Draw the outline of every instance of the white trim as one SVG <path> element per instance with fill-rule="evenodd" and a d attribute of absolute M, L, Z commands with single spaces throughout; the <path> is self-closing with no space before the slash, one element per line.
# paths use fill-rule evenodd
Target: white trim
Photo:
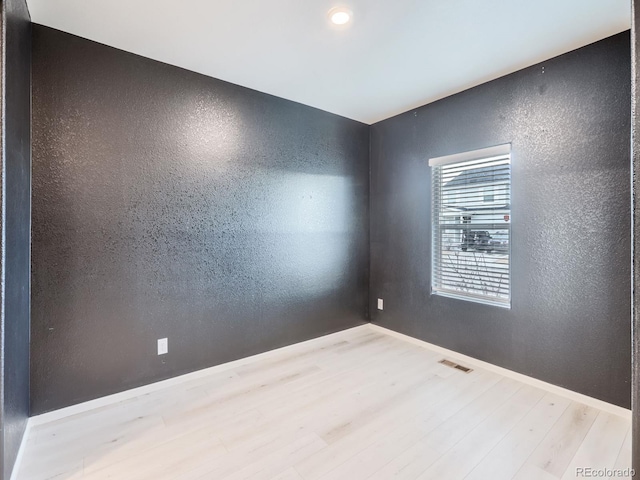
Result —
<path fill-rule="evenodd" d="M 21 442 L 16 458 L 11 475 L 10 476 L 10 480 L 16 480 L 19 471 L 21 466 L 26 446 L 29 436 L 32 425 L 31 418 L 28 418 L 24 433 Z"/>
<path fill-rule="evenodd" d="M 501 375 L 570 399 L 577 402 L 596 408 L 603 411 L 623 417 L 631 421 L 631 410 L 558 386 L 483 361 L 415 338 L 374 324 L 369 324 L 369 327 L 375 331 L 404 340 L 427 349 L 440 353 L 460 364 L 473 366 L 494 372 Z"/>
<path fill-rule="evenodd" d="M 432 158 L 428 161 L 429 166 L 439 166 L 472 160 L 477 160 L 496 156 L 509 155 L 511 151 L 511 144 L 505 144 L 501 145 L 454 154 Z"/>
<path fill-rule="evenodd" d="M 366 328 L 366 324 L 336 332 L 326 335 L 247 357 L 189 373 L 103 397 L 31 417 L 30 422 L 31 426 L 41 425 L 95 409 L 127 400 L 176 385 L 208 376 L 212 374 L 231 369 L 248 362 L 265 359 L 275 355 L 284 350 L 295 350 L 299 348 L 305 348 L 319 341 L 342 334 L 346 331 L 361 328 Z"/>
<path fill-rule="evenodd" d="M 493 300 L 493 297 L 477 294 L 470 292 L 455 292 L 444 288 L 432 287 L 432 294 L 464 301 L 470 301 L 490 306 L 500 307 L 502 308 L 511 309 L 511 299 L 504 299 L 504 301 L 498 300 Z M 436 283 L 432 279 L 432 284 Z"/>
<path fill-rule="evenodd" d="M 329 337 L 343 334 L 345 330 L 294 344 L 208 368 L 132 389 L 75 405 L 36 416 L 30 418 L 23 439 L 18 456 L 20 460 L 29 431 L 32 427 L 65 418 L 143 395 L 219 372 L 231 369 L 245 363 L 268 358 L 286 350 L 293 351 L 304 348 Z M 621 407 L 524 375 L 465 355 L 373 324 L 364 324 L 347 330 L 364 329 L 369 329 L 404 340 L 417 345 L 445 355 L 458 363 L 470 365 L 490 371 L 571 399 L 598 409 L 630 419 L 631 411 Z M 19 468 L 17 460 L 14 472 Z"/>

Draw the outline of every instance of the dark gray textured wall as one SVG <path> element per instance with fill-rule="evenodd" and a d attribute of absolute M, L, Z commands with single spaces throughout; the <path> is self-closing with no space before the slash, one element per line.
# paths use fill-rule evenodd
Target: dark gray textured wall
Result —
<path fill-rule="evenodd" d="M 368 126 L 318 110 L 166 65 L 34 24 L 33 47 L 33 179 L 32 414 L 36 414 L 361 324 L 366 320 L 368 289 Z M 156 339 L 169 338 L 169 355 L 156 356 Z"/>
<path fill-rule="evenodd" d="M 533 377 L 625 407 L 630 406 L 630 190 L 629 186 L 630 140 L 630 39 L 627 32 L 376 124 L 371 129 L 371 316 L 374 323 Z M 512 146 L 512 306 L 511 310 L 430 295 L 431 202 L 429 158 L 511 142 Z M 374 309 L 377 297 L 384 299 L 384 312 Z"/>
<path fill-rule="evenodd" d="M 2 238 L 4 249 L 2 264 L 4 279 L 1 290 L 2 310 L 2 319 L 0 331 L 0 345 L 3 362 L 0 371 L 1 396 L 0 423 L 2 434 L 0 441 L 1 457 L 0 479 L 9 479 L 25 429 L 29 411 L 29 327 L 30 305 L 30 184 L 31 180 L 30 125 L 30 65 L 31 35 L 30 17 L 24 0 L 4 0 L 2 4 L 2 42 L 4 46 L 0 60 L 2 64 L 2 134 L 4 146 L 2 153 L 2 187 L 5 191 L 2 224 Z"/>
<path fill-rule="evenodd" d="M 631 31 L 631 46 L 632 82 L 631 105 L 632 112 L 631 129 L 632 169 L 631 173 L 632 183 L 632 232 L 633 236 L 632 253 L 632 347 L 632 393 L 631 397 L 632 417 L 632 464 L 635 471 L 640 471 L 640 253 L 640 129 L 640 113 L 638 109 L 640 98 L 640 48 L 638 32 L 640 25 L 640 1 L 632 0 Z"/>

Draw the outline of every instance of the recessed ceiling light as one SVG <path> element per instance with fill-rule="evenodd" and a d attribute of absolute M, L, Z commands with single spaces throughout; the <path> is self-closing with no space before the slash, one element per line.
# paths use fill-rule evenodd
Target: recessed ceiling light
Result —
<path fill-rule="evenodd" d="M 328 13 L 328 17 L 332 24 L 339 26 L 343 26 L 347 24 L 351 21 L 352 16 L 352 12 L 348 9 L 344 7 L 336 7 L 331 9 Z"/>

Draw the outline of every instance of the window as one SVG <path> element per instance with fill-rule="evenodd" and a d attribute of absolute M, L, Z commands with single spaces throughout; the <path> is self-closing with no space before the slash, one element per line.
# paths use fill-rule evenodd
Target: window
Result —
<path fill-rule="evenodd" d="M 511 195 L 510 144 L 432 159 L 428 163 L 432 169 L 432 293 L 495 305 L 510 307 L 510 286 Z"/>

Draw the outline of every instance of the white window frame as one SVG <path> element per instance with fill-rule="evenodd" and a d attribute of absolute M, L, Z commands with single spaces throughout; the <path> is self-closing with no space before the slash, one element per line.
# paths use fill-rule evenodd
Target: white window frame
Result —
<path fill-rule="evenodd" d="M 511 211 L 511 192 L 512 188 L 511 167 L 511 144 L 505 144 L 492 147 L 439 157 L 430 159 L 432 186 L 432 217 L 431 221 L 432 239 L 431 266 L 431 294 L 449 297 L 511 309 L 512 278 L 511 271 L 512 218 Z M 475 259 L 475 269 L 470 275 L 475 275 L 471 283 L 457 282 L 449 277 L 451 269 L 447 262 L 464 261 L 470 254 L 465 250 L 455 254 L 447 247 L 446 254 L 443 250 L 443 246 L 450 245 L 443 240 L 443 226 L 449 224 L 442 221 L 442 203 L 445 196 L 442 175 L 446 168 L 455 168 L 459 163 L 461 168 L 473 169 L 473 163 L 464 166 L 467 162 L 479 162 L 478 168 L 483 168 L 483 161 L 489 162 L 508 160 L 508 185 L 506 192 L 509 208 L 501 209 L 507 212 L 508 218 L 499 230 L 507 231 L 506 273 L 499 269 L 500 283 L 493 292 L 487 285 L 491 285 L 492 275 L 497 274 L 490 269 L 494 268 L 491 257 L 483 257 L 485 260 L 477 261 L 478 256 L 492 254 L 473 251 Z M 471 270 L 470 261 L 455 272 Z M 478 186 L 479 194 L 484 196 L 485 188 Z M 482 227 L 483 230 L 498 230 L 498 228 L 491 229 Z M 499 268 L 504 269 L 502 259 Z M 463 236 L 464 230 L 460 230 Z"/>

